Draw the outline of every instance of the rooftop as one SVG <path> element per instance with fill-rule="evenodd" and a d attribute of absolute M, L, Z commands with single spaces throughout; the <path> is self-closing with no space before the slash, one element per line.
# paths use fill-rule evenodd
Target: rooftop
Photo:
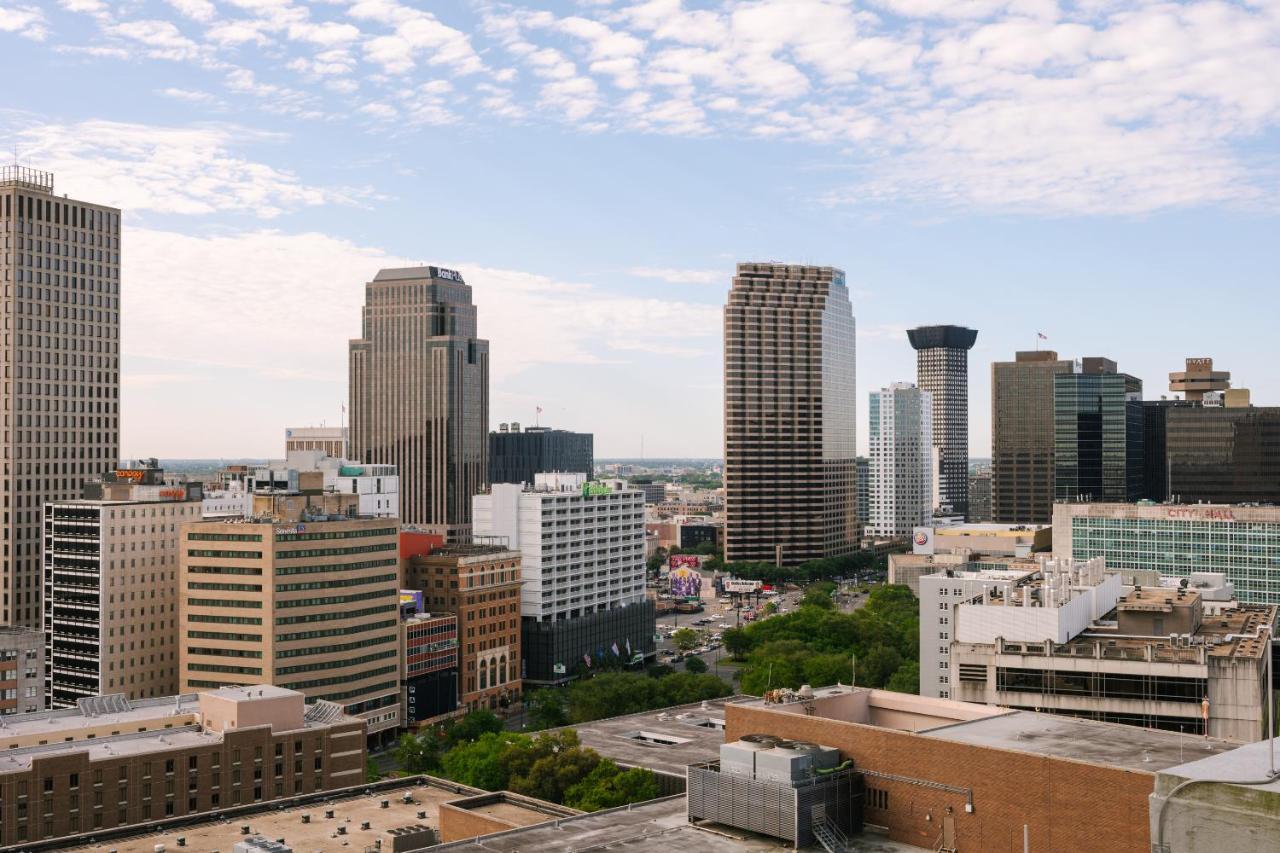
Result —
<path fill-rule="evenodd" d="M 249 825 L 251 833 L 271 839 L 282 839 L 300 853 L 348 848 L 354 851 L 372 849 L 379 840 L 383 850 L 393 850 L 389 833 L 400 828 L 425 825 L 438 830 L 440 804 L 484 792 L 429 777 L 412 777 L 399 784 L 368 786 L 342 791 L 219 811 L 177 822 L 169 829 L 144 828 L 133 834 L 125 830 L 120 833 L 121 839 L 104 844 L 102 840 L 60 850 L 97 851 L 111 849 L 123 853 L 153 853 L 161 843 L 168 850 L 178 849 L 177 838 L 185 838 L 186 849 L 197 851 L 230 851 L 234 843 L 243 838 L 241 827 Z M 339 826 L 346 828 L 343 836 L 335 835 Z M 333 818 L 324 816 L 332 809 Z M 370 829 L 360 828 L 367 821 Z"/>
<path fill-rule="evenodd" d="M 0 717 L 0 748 L 28 736 L 60 740 L 78 730 L 93 727 L 119 726 L 136 728 L 139 723 L 166 720 L 176 726 L 195 721 L 199 710 L 196 693 L 163 698 L 126 700 L 123 693 L 81 700 L 76 708 L 33 712 Z"/>
<path fill-rule="evenodd" d="M 958 525 L 935 528 L 935 536 L 993 536 L 1014 538 L 1024 536 L 1029 536 L 1051 527 L 1051 524 L 1007 524 L 985 523 L 963 523 Z"/>
<path fill-rule="evenodd" d="M 1188 750 L 1188 754 L 1193 760 L 1163 769 L 1157 784 L 1158 789 L 1165 791 L 1182 780 L 1225 780 L 1225 784 L 1230 784 L 1234 781 L 1245 782 L 1267 778 L 1271 767 L 1270 742 L 1264 740 L 1237 747 L 1231 751 L 1209 752 Z M 1250 785 L 1251 789 L 1280 794 L 1280 779 L 1265 785 Z M 1280 749 L 1276 749 L 1277 766 L 1280 766 Z M 1280 748 L 1280 738 L 1275 745 Z"/>
<path fill-rule="evenodd" d="M 686 765 L 718 759 L 720 746 L 724 741 L 724 708 L 727 703 L 754 700 L 748 696 L 730 697 L 600 720 L 567 727 L 576 730 L 581 743 L 622 765 L 648 768 L 654 771 L 684 777 Z"/>

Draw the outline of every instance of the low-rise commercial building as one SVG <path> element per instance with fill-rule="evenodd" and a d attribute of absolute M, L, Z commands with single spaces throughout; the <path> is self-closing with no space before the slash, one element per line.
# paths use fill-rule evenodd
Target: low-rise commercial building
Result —
<path fill-rule="evenodd" d="M 458 623 L 456 615 L 422 612 L 402 620 L 402 724 L 409 728 L 457 713 L 459 706 L 459 658 Z"/>
<path fill-rule="evenodd" d="M 1184 578 L 1194 572 L 1223 573 L 1232 584 L 1241 603 L 1280 604 L 1280 507 L 1209 504 L 1186 505 L 1143 503 L 1060 503 L 1053 506 L 1053 546 L 1055 555 L 1081 561 L 1102 556 L 1109 570 L 1153 570 L 1161 576 Z"/>
<path fill-rule="evenodd" d="M 81 698 L 120 692 L 131 698 L 166 696 L 178 693 L 177 575 L 180 525 L 201 518 L 202 486 L 168 479 L 153 459 L 131 468 L 121 468 L 85 485 L 83 499 L 46 503 L 43 521 L 43 616 L 46 707 L 70 708 Z"/>
<path fill-rule="evenodd" d="M 76 708 L 7 717 L 0 733 L 0 845 L 26 846 L 67 836 L 84 835 L 166 818 L 219 812 L 223 809 L 350 786 L 361 781 L 366 758 L 362 721 L 344 715 L 340 706 L 322 701 L 307 708 L 301 693 L 270 686 L 224 689 L 200 694 L 131 701 L 121 694 L 82 699 Z"/>
<path fill-rule="evenodd" d="M 408 563 L 405 587 L 422 591 L 425 610 L 451 613 L 456 616 L 459 648 L 459 700 L 464 711 L 503 707 L 520 698 L 522 692 L 520 592 L 521 588 L 521 553 L 507 545 L 471 544 L 450 544 L 433 549 L 429 554 L 413 556 Z"/>
<path fill-rule="evenodd" d="M 182 525 L 179 582 L 180 685 L 183 692 L 262 683 L 298 690 L 311 699 L 338 702 L 347 714 L 365 719 L 372 743 L 394 738 L 400 710 L 399 527 L 394 519 L 357 517 L 357 495 L 318 492 L 256 493 L 254 516 L 244 520 L 195 522 Z"/>
<path fill-rule="evenodd" d="M 322 427 L 287 428 L 285 434 L 285 451 L 287 455 L 294 451 L 317 451 L 327 456 L 342 459 L 347 458 L 349 429 L 345 427 Z"/>
<path fill-rule="evenodd" d="M 1029 557 L 1032 553 L 1050 551 L 1052 543 L 1052 527 L 1047 524 L 1003 524 L 970 522 L 944 525 L 923 525 L 913 530 L 912 551 L 916 554 L 976 554 L 1015 557 Z"/>

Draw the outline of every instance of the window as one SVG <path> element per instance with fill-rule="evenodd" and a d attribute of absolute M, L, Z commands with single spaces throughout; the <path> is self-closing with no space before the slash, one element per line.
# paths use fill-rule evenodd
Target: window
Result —
<path fill-rule="evenodd" d="M 866 788 L 866 803 L 869 808 L 887 810 L 889 806 L 888 791 L 870 787 Z"/>

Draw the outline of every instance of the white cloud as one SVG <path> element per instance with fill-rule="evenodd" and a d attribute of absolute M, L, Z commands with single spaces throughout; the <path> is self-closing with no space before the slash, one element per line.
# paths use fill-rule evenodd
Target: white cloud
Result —
<path fill-rule="evenodd" d="M 670 283 L 687 284 L 691 283 L 702 284 L 728 283 L 731 277 L 731 273 L 721 270 L 688 269 L 661 267 L 647 267 L 641 266 L 629 268 L 628 273 L 638 277 L 662 280 Z"/>
<path fill-rule="evenodd" d="M 160 94 L 169 98 L 195 104 L 217 105 L 221 104 L 221 100 L 210 93 L 202 91 L 186 89 L 178 87 L 167 87 L 156 90 Z"/>
<path fill-rule="evenodd" d="M 48 34 L 47 22 L 41 10 L 36 7 L 21 5 L 0 5 L 0 33 L 13 33 L 26 38 L 37 41 L 44 41 Z"/>
<path fill-rule="evenodd" d="M 19 130 L 13 135 L 22 142 L 23 152 L 84 195 L 131 212 L 144 211 L 185 214 L 205 214 L 230 210 L 270 219 L 289 209 L 321 204 L 357 204 L 362 193 L 357 190 L 308 186 L 292 173 L 235 154 L 231 146 L 256 136 L 253 131 L 227 126 L 163 127 L 104 121 L 89 121 L 71 125 L 45 124 Z"/>
<path fill-rule="evenodd" d="M 216 8 L 213 3 L 208 0 L 166 0 L 169 4 L 186 17 L 199 22 L 209 22 L 216 16 Z"/>
<path fill-rule="evenodd" d="M 421 54 L 428 65 L 448 67 L 455 74 L 472 74 L 483 70 L 484 65 L 465 33 L 441 23 L 434 15 L 390 0 L 358 0 L 348 11 L 352 17 L 392 26 L 394 32 L 366 40 L 363 44 L 366 59 L 381 66 L 387 73 L 404 74 L 415 68 Z"/>
<path fill-rule="evenodd" d="M 134 20 L 107 26 L 106 31 L 108 35 L 135 42 L 145 48 L 146 54 L 152 58 L 180 61 L 200 58 L 202 51 L 198 44 L 186 36 L 171 22 L 159 20 Z"/>

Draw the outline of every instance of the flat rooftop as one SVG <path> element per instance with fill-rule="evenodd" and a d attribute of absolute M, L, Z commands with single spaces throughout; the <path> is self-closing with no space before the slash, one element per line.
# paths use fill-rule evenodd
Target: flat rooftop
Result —
<path fill-rule="evenodd" d="M 1187 734 L 1019 710 L 922 732 L 924 736 L 957 742 L 1083 761 L 1096 764 L 1153 773 L 1181 764 L 1190 757 L 1234 750 L 1238 745 Z"/>
<path fill-rule="evenodd" d="M 1241 746 L 1229 751 L 1209 752 L 1188 750 L 1187 756 L 1194 759 L 1162 770 L 1157 789 L 1164 789 L 1184 780 L 1229 780 L 1251 781 L 1267 778 L 1270 770 L 1269 742 L 1264 740 Z M 1280 794 L 1280 779 L 1265 785 L 1249 785 L 1250 789 Z M 1276 741 L 1277 766 L 1280 766 L 1280 740 Z"/>
<path fill-rule="evenodd" d="M 986 523 L 965 523 L 960 525 L 935 527 L 934 536 L 994 536 L 1015 538 L 1021 536 L 1032 536 L 1038 532 L 1052 527 L 1052 524 L 1008 524 Z"/>
<path fill-rule="evenodd" d="M 736 696 L 600 720 L 564 727 L 575 730 L 582 744 L 622 765 L 646 768 L 684 778 L 687 765 L 719 759 L 719 746 L 725 741 L 724 724 L 726 703 L 752 700 L 756 697 Z"/>
<path fill-rule="evenodd" d="M 597 812 L 468 840 L 439 845 L 431 851 L 474 851 L 478 853 L 512 853 L 534 851 L 557 851 L 610 849 L 632 851 L 660 851 L 664 853 L 738 853 L 742 851 L 777 851 L 790 848 L 779 840 L 754 835 L 726 827 L 702 828 L 688 823 L 686 798 L 683 794 L 627 807 Z"/>
<path fill-rule="evenodd" d="M 58 849 L 84 851 L 116 850 L 120 853 L 151 853 L 162 843 L 167 850 L 188 849 L 202 853 L 213 851 L 228 853 L 237 840 L 242 840 L 241 826 L 250 826 L 251 833 L 273 840 L 283 838 L 297 853 L 314 853 L 345 848 L 355 851 L 371 849 L 379 839 L 384 850 L 392 850 L 389 832 L 403 827 L 423 825 L 439 829 L 439 804 L 483 792 L 439 780 L 418 785 L 419 776 L 403 785 L 345 796 L 341 795 L 280 809 L 278 802 L 260 803 L 255 814 L 227 814 L 226 810 L 207 813 L 204 820 L 161 832 L 142 832 L 122 838 Z M 186 848 L 177 848 L 178 837 L 186 838 Z M 346 826 L 346 835 L 335 834 L 338 826 Z M 303 814 L 310 816 L 310 823 L 302 823 Z M 333 810 L 334 818 L 325 818 L 327 810 Z M 370 825 L 368 831 L 360 828 L 366 820 Z M 408 793 L 412 801 L 407 803 L 402 799 Z M 426 812 L 426 818 L 418 818 L 418 812 Z M 380 806 L 383 801 L 389 802 L 386 810 Z"/>
<path fill-rule="evenodd" d="M 119 727 L 121 734 L 130 727 L 136 728 L 138 724 L 169 718 L 175 727 L 195 721 L 199 710 L 197 694 L 186 694 L 163 698 L 127 700 L 122 693 L 83 700 L 74 708 L 33 712 L 0 717 L 0 749 L 8 741 L 34 736 L 51 741 L 75 735 L 78 730 L 88 728 Z"/>

